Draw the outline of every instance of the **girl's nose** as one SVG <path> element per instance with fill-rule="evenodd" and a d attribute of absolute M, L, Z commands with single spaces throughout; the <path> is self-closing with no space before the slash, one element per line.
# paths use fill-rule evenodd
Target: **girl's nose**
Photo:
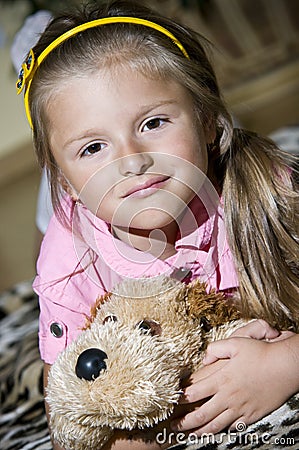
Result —
<path fill-rule="evenodd" d="M 152 157 L 149 153 L 145 152 L 140 152 L 138 153 L 132 153 L 128 155 L 122 157 L 119 162 L 120 168 L 120 172 L 123 176 L 140 175 L 144 173 L 153 165 L 153 161 Z"/>

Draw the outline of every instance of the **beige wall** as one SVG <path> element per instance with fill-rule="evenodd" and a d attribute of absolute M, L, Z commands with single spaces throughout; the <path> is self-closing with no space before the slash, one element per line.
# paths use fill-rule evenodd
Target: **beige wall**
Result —
<path fill-rule="evenodd" d="M 0 291 L 19 281 L 33 277 L 35 272 L 33 252 L 34 232 L 34 221 L 36 198 L 39 176 L 31 143 L 31 133 L 26 120 L 23 108 L 22 96 L 17 97 L 15 88 L 16 76 L 10 58 L 10 47 L 13 35 L 20 26 L 26 7 L 25 2 L 2 2 L 0 6 L 0 19 L 1 29 L 5 31 L 7 40 L 4 47 L 0 47 L 0 130 L 0 259 Z"/>
<path fill-rule="evenodd" d="M 8 181 L 0 187 L 0 219 L 1 223 L 0 230 L 0 292 L 20 281 L 31 279 L 35 275 L 34 250 L 35 227 L 34 220 L 37 190 L 39 181 L 39 174 L 37 168 L 23 172 L 21 176 L 15 177 Z"/>

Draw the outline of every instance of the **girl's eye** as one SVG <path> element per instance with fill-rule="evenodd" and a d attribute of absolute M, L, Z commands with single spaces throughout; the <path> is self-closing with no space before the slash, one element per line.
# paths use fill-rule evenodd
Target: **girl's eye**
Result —
<path fill-rule="evenodd" d="M 85 148 L 82 153 L 82 156 L 86 156 L 93 155 L 103 150 L 104 146 L 105 145 L 99 142 L 95 142 L 97 143 L 94 143 Z"/>
<path fill-rule="evenodd" d="M 142 128 L 142 131 L 148 131 L 156 129 L 160 127 L 167 121 L 166 119 L 162 119 L 158 117 L 151 119 L 146 122 Z"/>

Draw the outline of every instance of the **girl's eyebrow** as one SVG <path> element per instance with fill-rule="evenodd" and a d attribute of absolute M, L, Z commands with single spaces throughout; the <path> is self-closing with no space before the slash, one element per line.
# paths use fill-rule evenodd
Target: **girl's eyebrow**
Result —
<path fill-rule="evenodd" d="M 74 143 L 85 139 L 88 138 L 90 139 L 98 136 L 98 130 L 95 130 L 91 129 L 85 131 L 81 134 L 77 136 L 71 138 L 64 143 L 63 147 L 65 148 Z"/>
<path fill-rule="evenodd" d="M 139 113 L 144 114 L 146 114 L 157 108 L 161 106 L 165 106 L 174 104 L 178 103 L 176 99 L 168 99 L 166 100 L 162 100 L 154 103 L 150 105 L 145 105 L 140 107 L 140 109 Z"/>
<path fill-rule="evenodd" d="M 166 100 L 162 100 L 149 105 L 140 106 L 140 108 L 136 116 L 142 116 L 151 113 L 153 110 L 158 108 L 162 106 L 174 105 L 178 103 L 176 99 L 168 99 Z M 90 129 L 85 131 L 81 134 L 77 136 L 71 138 L 67 141 L 65 143 L 63 146 L 65 148 L 74 143 L 83 140 L 87 138 L 92 139 L 90 138 L 95 138 L 99 135 L 99 130 L 97 129 Z"/>

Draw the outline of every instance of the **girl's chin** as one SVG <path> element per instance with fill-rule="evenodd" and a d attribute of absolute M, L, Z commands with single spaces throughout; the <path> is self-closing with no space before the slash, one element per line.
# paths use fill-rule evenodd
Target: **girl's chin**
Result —
<path fill-rule="evenodd" d="M 138 213 L 138 217 L 134 217 L 128 224 L 122 226 L 122 228 L 130 229 L 131 232 L 135 232 L 136 235 L 140 233 L 144 234 L 144 232 L 151 233 L 153 230 L 162 229 L 168 226 L 175 221 L 173 219 L 169 214 L 165 212 L 158 211 L 145 211 Z"/>

